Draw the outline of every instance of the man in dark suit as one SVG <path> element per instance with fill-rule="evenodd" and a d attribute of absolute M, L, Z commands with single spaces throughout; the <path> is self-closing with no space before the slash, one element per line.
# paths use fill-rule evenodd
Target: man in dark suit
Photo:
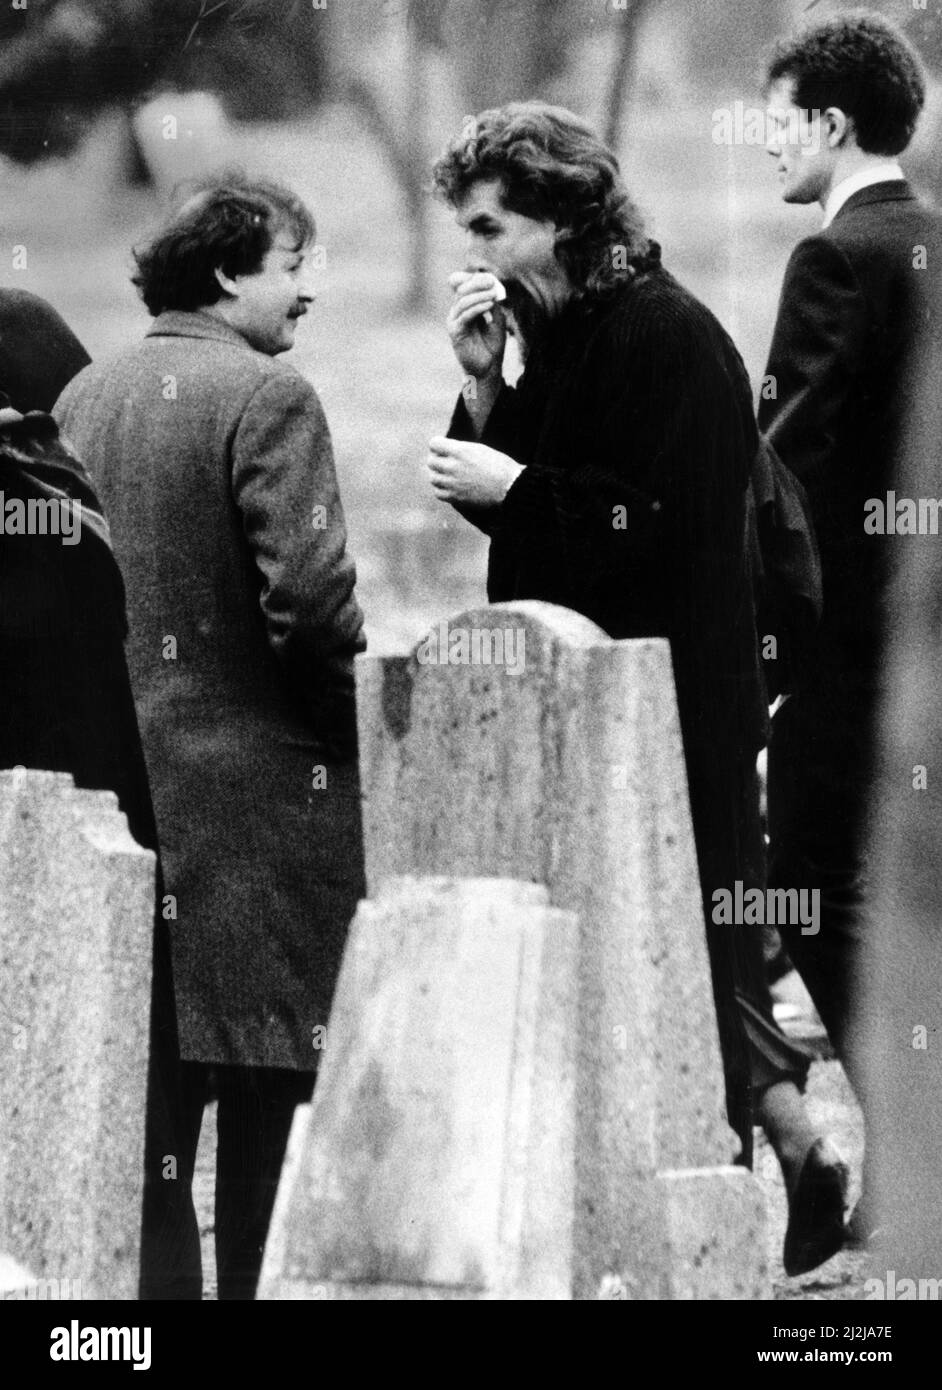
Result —
<path fill-rule="evenodd" d="M 772 129 L 768 147 L 778 166 L 786 203 L 820 203 L 825 227 L 796 246 L 787 267 L 767 370 L 769 382 L 759 413 L 760 427 L 807 490 L 821 550 L 824 612 L 800 687 L 774 716 L 769 757 L 770 883 L 820 891 L 820 933 L 785 932 L 787 944 L 858 1095 L 862 1082 L 853 1024 L 866 885 L 864 837 L 873 772 L 874 722 L 883 655 L 882 607 L 900 538 L 867 527 L 869 499 L 884 501 L 896 485 L 898 452 L 914 402 L 920 338 L 931 320 L 929 288 L 942 266 L 942 220 L 916 198 L 896 160 L 911 139 L 925 96 L 918 58 L 900 33 L 879 16 L 856 14 L 830 19 L 776 45 L 766 73 Z M 861 1207 L 852 1234 L 858 1237 L 868 1218 Z"/>
<path fill-rule="evenodd" d="M 101 491 L 128 592 L 128 659 L 151 783 L 166 886 L 189 1128 L 179 1167 L 190 1174 L 212 1066 L 219 1094 L 215 1237 L 220 1298 L 252 1298 L 294 1107 L 310 1095 L 349 921 L 364 890 L 352 660 L 364 643 L 327 425 L 314 387 L 276 357 L 292 346 L 297 322 L 313 298 L 305 259 L 315 228 L 309 212 L 287 188 L 233 177 L 197 190 L 138 258 L 137 285 L 156 320 L 139 346 L 81 372 L 57 403 L 56 413 Z"/>

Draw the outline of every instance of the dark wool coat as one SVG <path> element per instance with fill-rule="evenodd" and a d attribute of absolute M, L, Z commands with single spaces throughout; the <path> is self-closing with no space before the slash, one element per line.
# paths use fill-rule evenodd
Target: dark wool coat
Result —
<path fill-rule="evenodd" d="M 350 918 L 364 890 L 352 661 L 364 643 L 327 425 L 314 389 L 292 368 L 252 349 L 240 335 L 210 314 L 161 314 L 141 344 L 114 360 L 85 369 L 62 395 L 55 412 L 100 490 L 128 591 L 128 657 L 152 788 L 167 892 L 175 898 L 172 944 L 182 1054 L 187 1060 L 314 1069 L 314 1029 L 325 1024 Z"/>
<path fill-rule="evenodd" d="M 36 412 L 0 430 L 0 488 L 5 508 L 14 498 L 27 504 L 62 497 L 79 504 L 78 543 L 64 543 L 61 535 L 0 533 L 0 767 L 22 766 L 71 773 L 78 787 L 115 791 L 137 842 L 156 849 L 156 833 L 123 644 L 126 630 L 123 585 L 100 515 L 100 504 L 79 461 L 61 445 L 54 419 Z"/>
<path fill-rule="evenodd" d="M 115 792 L 135 840 L 156 851 L 156 828 L 124 650 L 126 628 L 123 587 L 96 496 L 81 465 L 62 445 L 53 418 L 36 412 L 0 430 L 0 490 L 7 505 L 13 498 L 28 503 L 67 497 L 81 508 L 77 543 L 62 544 L 61 535 L 0 533 L 0 767 L 22 766 L 71 773 L 78 787 Z M 159 1238 L 169 1208 L 181 1213 L 198 1239 L 187 1187 L 161 1180 L 162 1155 L 180 1151 L 176 1132 L 178 1049 L 167 924 L 157 912 L 151 944 L 150 932 L 139 943 L 140 951 L 153 953 L 143 1259 L 149 1262 L 152 1238 Z"/>
<path fill-rule="evenodd" d="M 560 604 L 588 616 L 614 638 L 668 637 L 671 645 L 726 1075 L 730 1117 L 749 1152 L 749 1061 L 743 1025 L 735 1004 L 737 934 L 711 924 L 712 891 L 762 873 L 754 779 L 755 756 L 765 737 L 766 710 L 745 544 L 745 498 L 757 442 L 748 378 L 736 348 L 712 314 L 657 264 L 608 298 L 572 301 L 533 345 L 517 388 L 503 387 L 481 440 L 527 466 L 497 509 L 460 509 L 491 536 L 487 593 L 492 602 L 532 598 Z M 474 437 L 462 400 L 451 423 L 453 437 Z"/>

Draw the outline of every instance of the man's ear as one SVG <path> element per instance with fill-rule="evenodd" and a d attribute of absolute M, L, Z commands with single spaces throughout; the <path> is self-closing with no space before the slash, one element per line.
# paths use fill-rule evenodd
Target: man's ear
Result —
<path fill-rule="evenodd" d="M 834 149 L 844 146 L 855 133 L 853 120 L 849 117 L 840 108 L 830 107 L 823 112 L 823 122 L 826 144 L 829 149 Z"/>
<path fill-rule="evenodd" d="M 214 275 L 218 283 L 225 293 L 233 297 L 239 297 L 239 289 L 237 281 L 226 275 L 221 268 L 217 267 L 214 270 Z"/>

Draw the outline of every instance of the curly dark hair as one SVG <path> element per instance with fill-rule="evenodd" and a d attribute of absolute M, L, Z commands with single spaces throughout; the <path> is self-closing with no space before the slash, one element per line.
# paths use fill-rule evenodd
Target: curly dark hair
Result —
<path fill-rule="evenodd" d="M 436 194 L 455 207 L 477 181 L 501 181 L 501 203 L 507 209 L 535 219 L 554 221 L 558 230 L 555 253 L 579 294 L 605 294 L 648 265 L 653 244 L 645 237 L 642 218 L 623 185 L 617 159 L 588 124 L 566 109 L 534 100 L 490 109 L 467 120 L 461 134 L 450 143 L 431 171 Z M 625 249 L 622 258 L 612 255 L 616 247 Z"/>
<path fill-rule="evenodd" d="M 217 268 L 230 277 L 258 272 L 278 232 L 287 228 L 296 250 L 312 243 L 316 233 L 314 218 L 304 203 L 288 188 L 272 181 L 247 178 L 240 170 L 225 171 L 199 183 L 180 185 L 174 192 L 176 209 L 163 229 L 146 246 L 133 252 L 137 269 L 132 279 L 152 316 L 169 309 L 194 310 L 216 303 L 223 293 L 214 273 Z"/>
<path fill-rule="evenodd" d="M 838 108 L 853 120 L 858 147 L 868 153 L 889 156 L 900 154 L 910 142 L 925 100 L 925 82 L 920 58 L 903 33 L 879 14 L 858 9 L 811 26 L 791 37 L 781 40 L 771 49 L 766 66 L 765 91 L 782 78 L 794 81 L 795 104 L 804 111 Z"/>

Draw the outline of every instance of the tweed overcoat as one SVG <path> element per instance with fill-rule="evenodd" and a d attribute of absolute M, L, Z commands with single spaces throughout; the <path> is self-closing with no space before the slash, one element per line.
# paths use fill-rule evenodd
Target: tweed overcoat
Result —
<path fill-rule="evenodd" d="M 364 644 L 328 428 L 315 391 L 293 368 L 253 349 L 237 332 L 210 314 L 171 312 L 159 316 L 140 345 L 80 373 L 58 400 L 55 416 L 86 465 L 104 504 L 127 592 L 129 665 L 153 794 L 165 878 L 182 1056 L 191 1060 L 313 1070 L 350 919 L 364 890 L 352 661 Z"/>

